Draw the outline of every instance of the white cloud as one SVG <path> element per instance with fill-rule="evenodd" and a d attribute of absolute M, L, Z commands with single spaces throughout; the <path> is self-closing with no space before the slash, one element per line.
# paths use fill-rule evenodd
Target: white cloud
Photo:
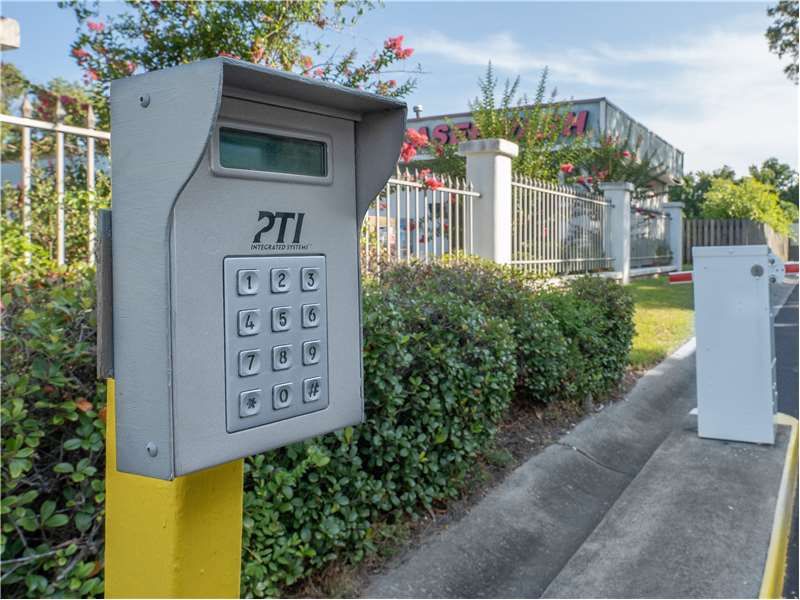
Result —
<path fill-rule="evenodd" d="M 536 71 L 548 64 L 555 80 L 563 84 L 578 84 L 593 95 L 609 97 L 686 154 L 686 170 L 713 169 L 727 163 L 743 174 L 748 166 L 773 156 L 796 166 L 798 137 L 797 88 L 784 77 L 777 57 L 769 52 L 763 33 L 767 25 L 766 19 L 740 19 L 704 30 L 669 36 L 667 42 L 661 42 L 655 37 L 643 46 L 599 44 L 582 47 L 574 45 L 558 55 L 529 49 L 508 33 L 493 34 L 481 40 L 459 41 L 437 31 L 413 40 L 418 52 L 437 55 L 458 64 L 482 66 L 490 59 L 499 68 L 518 73 Z"/>

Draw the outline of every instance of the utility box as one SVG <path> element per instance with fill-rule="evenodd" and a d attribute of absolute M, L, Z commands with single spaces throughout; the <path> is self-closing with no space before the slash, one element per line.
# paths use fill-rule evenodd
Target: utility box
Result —
<path fill-rule="evenodd" d="M 394 170 L 404 134 L 406 105 L 391 99 L 221 57 L 115 81 L 111 87 L 113 204 L 113 344 L 116 387 L 117 465 L 121 471 L 168 479 L 321 434 L 363 421 L 359 261 L 359 230 L 368 207 Z"/>
<path fill-rule="evenodd" d="M 698 432 L 700 437 L 769 444 L 773 444 L 775 436 L 774 418 L 777 398 L 773 321 L 776 308 L 771 305 L 770 286 L 783 280 L 783 264 L 765 245 L 751 246 L 693 247 L 694 265 L 694 288 L 697 374 Z"/>

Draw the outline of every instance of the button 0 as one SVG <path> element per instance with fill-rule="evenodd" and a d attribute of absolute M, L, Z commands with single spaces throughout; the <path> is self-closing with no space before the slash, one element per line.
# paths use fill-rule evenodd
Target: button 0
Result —
<path fill-rule="evenodd" d="M 302 305 L 301 312 L 301 320 L 303 328 L 311 328 L 319 326 L 320 318 L 320 304 L 308 304 Z"/>
<path fill-rule="evenodd" d="M 320 272 L 319 268 L 313 267 L 301 268 L 301 287 L 302 291 L 314 291 L 319 289 L 320 281 Z"/>
<path fill-rule="evenodd" d="M 258 374 L 261 369 L 261 351 L 257 349 L 253 350 L 247 350 L 239 352 L 239 376 L 250 376 Z"/>
<path fill-rule="evenodd" d="M 238 311 L 238 330 L 239 336 L 249 336 L 258 334 L 261 330 L 261 313 L 260 309 L 251 309 L 247 310 Z"/>
<path fill-rule="evenodd" d="M 314 377 L 303 380 L 303 401 L 306 403 L 314 402 L 320 399 L 321 395 L 321 377 Z"/>
<path fill-rule="evenodd" d="M 293 397 L 293 388 L 292 383 L 286 383 L 282 384 L 276 385 L 273 388 L 273 408 L 276 410 L 284 409 L 291 405 Z"/>
<path fill-rule="evenodd" d="M 262 397 L 262 389 L 256 389 L 239 393 L 239 416 L 242 418 L 253 416 L 259 413 L 261 409 Z"/>
<path fill-rule="evenodd" d="M 321 345 L 319 340 L 303 342 L 302 349 L 302 355 L 303 365 L 314 365 L 320 363 L 320 351 Z"/>
<path fill-rule="evenodd" d="M 291 327 L 291 307 L 274 307 L 271 311 L 272 332 L 288 331 Z"/>
<path fill-rule="evenodd" d="M 284 293 L 289 291 L 291 286 L 289 269 L 285 268 L 276 268 L 271 270 L 271 291 L 274 293 Z"/>
<path fill-rule="evenodd" d="M 258 270 L 237 270 L 237 290 L 239 295 L 253 295 L 257 294 L 259 287 L 259 274 Z"/>
<path fill-rule="evenodd" d="M 282 346 L 277 346 L 272 349 L 272 366 L 275 371 L 290 369 L 292 365 L 292 349 L 291 345 L 280 345 Z"/>

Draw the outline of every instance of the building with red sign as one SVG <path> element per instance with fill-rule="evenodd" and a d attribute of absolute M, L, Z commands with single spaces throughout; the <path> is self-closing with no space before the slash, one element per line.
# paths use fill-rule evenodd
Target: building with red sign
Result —
<path fill-rule="evenodd" d="M 588 134 L 592 140 L 599 140 L 607 136 L 623 138 L 628 137 L 630 146 L 636 149 L 637 155 L 650 156 L 666 173 L 656 182 L 662 189 L 681 180 L 683 173 L 683 153 L 605 98 L 578 100 L 562 103 L 570 112 L 560 136 L 565 139 L 575 135 Z M 467 139 L 474 139 L 480 136 L 470 112 L 408 118 L 408 126 L 425 134 L 430 140 L 451 144 L 458 143 L 457 129 L 461 131 Z"/>

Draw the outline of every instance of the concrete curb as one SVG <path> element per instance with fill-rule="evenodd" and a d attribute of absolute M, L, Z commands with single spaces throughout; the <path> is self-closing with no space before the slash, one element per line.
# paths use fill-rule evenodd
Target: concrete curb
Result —
<path fill-rule="evenodd" d="M 758 598 L 781 598 L 782 596 L 786 567 L 788 543 L 791 533 L 792 511 L 797 487 L 798 469 L 798 420 L 783 413 L 778 413 L 775 418 L 776 424 L 789 426 L 792 430 L 785 461 L 778 495 L 763 578 Z"/>

